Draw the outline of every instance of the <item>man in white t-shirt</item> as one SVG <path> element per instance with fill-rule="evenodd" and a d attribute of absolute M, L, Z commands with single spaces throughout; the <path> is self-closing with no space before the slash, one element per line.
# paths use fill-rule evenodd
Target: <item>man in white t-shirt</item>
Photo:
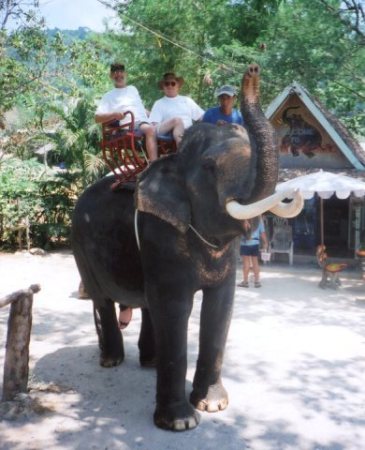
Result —
<path fill-rule="evenodd" d="M 160 90 L 163 90 L 164 97 L 156 101 L 153 106 L 149 117 L 149 121 L 156 126 L 157 135 L 163 135 L 171 132 L 177 145 L 180 143 L 184 130 L 192 125 L 194 121 L 200 120 L 205 111 L 189 97 L 179 95 L 180 89 L 184 82 L 183 78 L 177 76 L 172 71 L 164 74 L 162 79 L 159 83 Z"/>
<path fill-rule="evenodd" d="M 146 148 L 150 161 L 157 159 L 157 144 L 155 127 L 150 124 L 143 104 L 137 89 L 133 86 L 127 86 L 127 75 L 124 64 L 114 63 L 110 65 L 110 77 L 114 84 L 114 88 L 103 96 L 99 104 L 95 113 L 95 121 L 98 123 L 105 123 L 113 120 L 120 121 L 121 124 L 129 122 L 129 118 L 124 116 L 126 111 L 130 111 L 133 113 L 135 122 L 134 126 L 136 130 L 140 130 L 145 135 L 146 141 Z M 132 317 L 132 308 L 120 305 L 119 318 L 119 326 L 122 330 L 128 325 Z"/>
<path fill-rule="evenodd" d="M 118 120 L 122 124 L 128 122 L 129 119 L 125 117 L 125 112 L 130 111 L 134 114 L 135 124 L 135 129 L 139 130 L 145 135 L 147 152 L 150 160 L 157 159 L 157 146 L 156 135 L 154 127 L 150 124 L 143 104 L 137 89 L 133 86 L 127 86 L 127 73 L 123 64 L 117 63 L 112 63 L 110 69 L 110 77 L 114 84 L 114 88 L 103 96 L 97 108 L 95 115 L 95 122 L 102 123 L 114 120 Z"/>

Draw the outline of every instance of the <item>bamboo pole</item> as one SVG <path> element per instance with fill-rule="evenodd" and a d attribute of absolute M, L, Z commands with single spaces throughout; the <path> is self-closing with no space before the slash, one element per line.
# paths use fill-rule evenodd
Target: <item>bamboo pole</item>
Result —
<path fill-rule="evenodd" d="M 3 383 L 2 401 L 12 401 L 19 392 L 27 393 L 29 369 L 29 346 L 32 322 L 32 314 L 33 294 L 40 291 L 40 285 L 32 285 L 27 289 L 17 291 L 1 300 L 0 298 L 0 307 L 11 304 L 8 323 Z"/>

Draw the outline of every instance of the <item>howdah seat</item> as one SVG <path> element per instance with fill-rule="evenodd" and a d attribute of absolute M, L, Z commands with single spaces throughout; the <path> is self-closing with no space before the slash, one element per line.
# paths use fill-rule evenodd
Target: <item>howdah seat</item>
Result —
<path fill-rule="evenodd" d="M 128 118 L 128 122 L 121 124 L 115 120 L 102 124 L 102 137 L 101 146 L 103 158 L 109 168 L 116 177 L 116 183 L 113 184 L 113 190 L 127 182 L 135 181 L 138 174 L 148 166 L 149 162 L 143 133 L 135 129 L 135 124 L 133 112 L 128 111 L 124 114 Z M 157 137 L 158 152 L 160 156 L 175 152 L 177 147 L 172 136 L 165 135 Z"/>

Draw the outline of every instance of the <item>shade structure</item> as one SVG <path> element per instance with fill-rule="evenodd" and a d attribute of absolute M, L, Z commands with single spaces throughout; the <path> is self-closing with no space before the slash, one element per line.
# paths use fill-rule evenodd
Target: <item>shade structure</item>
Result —
<path fill-rule="evenodd" d="M 335 194 L 339 199 L 346 199 L 352 194 L 357 197 L 363 197 L 365 194 L 365 183 L 361 181 L 351 177 L 339 174 L 335 174 L 321 170 L 320 171 L 306 175 L 300 176 L 277 185 L 276 190 L 281 192 L 284 191 L 289 191 L 287 192 L 298 190 L 300 191 L 304 199 L 310 199 L 316 194 L 323 199 L 327 199 L 331 197 Z"/>
<path fill-rule="evenodd" d="M 345 199 L 352 195 L 356 197 L 365 197 L 365 183 L 354 178 L 344 175 L 331 173 L 321 170 L 320 171 L 306 175 L 300 176 L 285 182 L 278 184 L 276 188 L 278 192 L 286 191 L 287 192 L 293 192 L 297 190 L 301 193 L 304 199 L 311 199 L 316 193 L 320 198 L 320 208 L 321 238 L 321 244 L 324 245 L 323 216 L 323 199 L 328 199 L 334 195 L 339 199 Z M 289 193 L 287 198 L 291 198 Z"/>

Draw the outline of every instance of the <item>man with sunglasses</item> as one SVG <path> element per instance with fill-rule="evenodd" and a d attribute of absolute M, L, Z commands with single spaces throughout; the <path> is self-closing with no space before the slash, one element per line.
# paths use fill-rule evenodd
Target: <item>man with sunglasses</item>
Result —
<path fill-rule="evenodd" d="M 149 118 L 150 121 L 156 128 L 157 135 L 165 135 L 171 133 L 177 145 L 180 143 L 184 130 L 192 125 L 194 121 L 200 120 L 205 111 L 190 98 L 190 97 L 179 95 L 180 89 L 184 83 L 184 79 L 175 75 L 172 71 L 164 74 L 162 79 L 158 82 L 159 88 L 164 92 L 164 97 L 156 101 L 153 106 Z"/>
<path fill-rule="evenodd" d="M 113 63 L 110 67 L 110 77 L 115 87 L 103 96 L 97 108 L 95 115 L 95 121 L 98 123 L 105 123 L 113 120 L 120 121 L 121 124 L 128 122 L 129 118 L 125 118 L 125 111 L 132 111 L 135 121 L 135 129 L 140 131 L 145 135 L 147 152 L 150 160 L 157 159 L 157 144 L 155 131 L 154 127 L 150 124 L 143 104 L 138 91 L 135 86 L 127 85 L 127 73 L 123 64 L 119 63 Z"/>

